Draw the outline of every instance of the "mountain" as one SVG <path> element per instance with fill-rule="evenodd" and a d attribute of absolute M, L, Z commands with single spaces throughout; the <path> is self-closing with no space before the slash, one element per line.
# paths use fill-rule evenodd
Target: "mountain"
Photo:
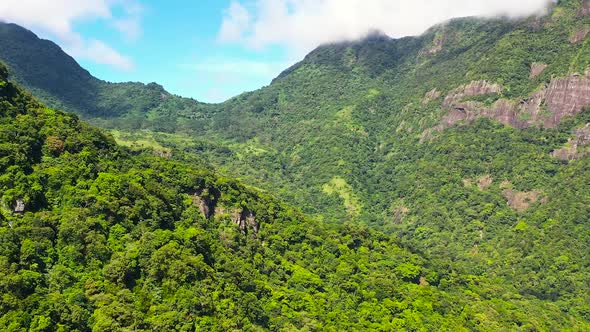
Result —
<path fill-rule="evenodd" d="M 45 108 L 6 79 L 7 70 L 0 66 L 0 146 L 2 151 L 0 185 L 2 204 L 0 219 L 0 287 L 3 295 L 0 301 L 0 328 L 5 331 L 50 330 L 84 331 L 232 329 L 249 330 L 304 327 L 343 328 L 368 328 L 376 318 L 370 308 L 400 286 L 407 288 L 408 296 L 424 290 L 414 280 L 421 272 L 421 258 L 398 247 L 387 236 L 352 226 L 344 228 L 338 233 L 310 220 L 266 195 L 202 169 L 175 161 L 143 155 L 135 156 L 116 145 L 111 137 L 79 121 L 76 116 Z M 434 310 L 428 319 L 448 320 Z M 358 289 L 382 293 L 361 295 Z M 401 276 L 393 285 L 391 277 L 396 274 Z M 349 317 L 341 322 L 330 317 Z M 388 324 L 407 325 L 399 320 Z M 368 307 L 357 312 L 361 303 Z"/>
<path fill-rule="evenodd" d="M 589 101 L 585 98 L 561 102 L 559 97 L 570 92 L 563 89 L 538 90 L 544 85 L 568 87 L 571 82 L 584 91 L 585 79 L 581 76 L 572 79 L 572 75 L 585 72 L 588 64 L 583 36 L 589 21 L 580 0 L 561 1 L 546 17 L 511 21 L 500 19 L 457 19 L 434 27 L 421 36 L 395 40 L 376 33 L 363 40 L 321 46 L 296 65 L 284 72 L 267 87 L 238 96 L 222 104 L 210 105 L 171 95 L 155 84 L 145 85 L 132 83 L 116 84 L 103 82 L 91 77 L 58 48 L 13 25 L 3 26 L 0 41 L 0 58 L 8 63 L 17 81 L 29 89 L 45 103 L 77 113 L 95 125 L 120 131 L 114 133 L 118 139 L 137 142 L 154 141 L 156 145 L 198 153 L 223 172 L 242 179 L 275 193 L 307 212 L 331 220 L 357 220 L 378 225 L 386 224 L 391 214 L 391 206 L 406 194 L 399 192 L 393 195 L 390 189 L 399 186 L 390 161 L 396 155 L 427 149 L 422 143 L 458 122 L 472 122 L 482 117 L 492 118 L 512 127 L 520 128 L 542 124 L 553 128 L 573 108 L 575 114 Z M 53 91 L 61 87 L 72 92 L 73 97 Z M 521 103 L 531 104 L 522 113 L 516 105 Z M 33 69 L 31 63 L 43 64 L 42 69 Z M 63 83 L 51 77 L 63 77 L 70 82 Z M 400 146 L 407 146 L 407 151 L 399 151 Z M 479 104 L 465 107 L 464 102 Z M 546 101 L 553 105 L 545 110 Z M 416 160 L 403 160 L 414 165 Z"/>
<path fill-rule="evenodd" d="M 425 330 L 556 329 L 566 326 L 581 330 L 588 328 L 586 293 L 574 295 L 573 290 L 565 290 L 576 305 L 517 294 L 513 285 L 497 283 L 496 277 L 463 275 L 434 264 L 398 245 L 395 237 L 353 224 L 331 226 L 315 221 L 266 194 L 189 163 L 143 154 L 137 154 L 116 145 L 112 137 L 78 120 L 77 116 L 46 108 L 7 80 L 7 70 L 0 64 L 0 206 L 0 329 L 7 331 L 51 331 L 276 330 Z M 560 256 L 558 269 L 575 268 L 567 257 Z M 528 236 L 528 226 L 518 225 L 519 235 Z"/>
<path fill-rule="evenodd" d="M 190 99 L 186 99 L 171 95 L 156 83 L 147 84 L 135 83 L 111 83 L 100 80 L 94 77 L 87 71 L 79 66 L 77 62 L 63 51 L 60 47 L 49 41 L 40 39 L 33 33 L 15 24 L 0 23 L 0 37 L 2 41 L 2 60 L 6 63 L 15 79 L 21 84 L 50 106 L 79 114 L 87 118 L 99 117 L 108 118 L 123 116 L 130 118 L 137 114 L 145 116 L 155 113 L 155 117 L 164 116 L 156 109 L 161 108 L 182 109 L 187 104 L 198 108 L 200 104 Z M 171 128 L 157 127 L 156 123 L 169 122 L 169 120 L 160 121 L 156 118 L 150 121 L 155 130 L 165 130 Z"/>
<path fill-rule="evenodd" d="M 429 312 L 430 308 L 453 321 L 403 316 L 406 329 L 526 330 L 587 329 L 589 319 L 590 215 L 590 98 L 589 1 L 563 0 L 553 6 L 549 15 L 518 20 L 463 18 L 433 27 L 421 36 L 393 39 L 375 33 L 360 41 L 323 45 L 277 77 L 269 86 L 236 97 L 222 104 L 205 104 L 164 93 L 144 99 L 147 92 L 127 94 L 129 86 L 148 92 L 149 85 L 100 83 L 106 93 L 91 92 L 97 98 L 86 108 L 66 108 L 94 124 L 110 130 L 118 142 L 129 145 L 154 146 L 172 153 L 173 158 L 189 155 L 205 159 L 222 174 L 238 178 L 303 210 L 326 229 L 365 225 L 383 232 L 388 239 L 424 261 L 412 264 L 429 271 L 408 279 L 440 295 L 412 294 L 421 303 L 409 308 L 407 297 L 391 303 L 393 293 L 372 292 L 368 283 L 350 290 L 368 302 L 384 300 L 369 310 L 395 321 L 402 314 Z M 11 55 L 6 49 L 25 49 L 11 31 L 0 37 L 0 59 L 8 63 L 16 80 L 45 102 L 66 105 L 66 94 L 47 92 L 56 81 L 35 85 L 32 77 L 52 77 L 30 69 L 26 56 L 38 56 L 34 64 L 48 64 L 47 43 L 32 37 L 25 43 L 33 50 Z M 333 318 L 329 312 L 310 319 L 320 322 L 317 329 L 329 328 L 327 321 L 360 322 L 362 318 Z M 342 231 L 304 239 L 297 251 L 328 240 L 323 236 L 347 236 Z M 53 68 L 67 65 L 63 72 L 78 72 L 79 66 L 61 59 Z M 323 266 L 315 251 L 303 261 Z M 82 103 L 75 98 L 91 91 L 79 84 L 71 89 L 82 89 L 70 104 Z M 302 329 L 310 316 L 299 316 L 294 328 Z M 358 264 L 348 275 L 351 279 L 365 268 Z M 396 259 L 387 258 L 380 262 L 386 267 Z M 371 254 L 379 245 L 364 246 Z M 314 269 L 322 281 L 330 278 Z M 293 308 L 299 314 L 313 309 Z M 398 252 L 382 246 L 382 253 Z M 375 328 L 363 323 L 353 328 Z M 316 294 L 306 288 L 300 295 Z M 64 52 L 53 58 L 68 59 Z"/>

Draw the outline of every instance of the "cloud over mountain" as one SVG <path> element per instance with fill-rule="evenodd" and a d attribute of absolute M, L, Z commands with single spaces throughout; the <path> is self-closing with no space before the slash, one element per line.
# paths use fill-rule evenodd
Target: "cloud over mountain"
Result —
<path fill-rule="evenodd" d="M 299 53 L 306 52 L 322 43 L 361 38 L 373 30 L 379 30 L 393 37 L 398 37 L 420 34 L 431 26 L 455 17 L 476 16 L 500 16 L 519 17 L 544 13 L 552 0 L 449 0 L 445 1 L 433 0 L 258 0 L 253 2 L 233 0 L 226 10 L 218 38 L 223 42 L 241 43 L 254 48 L 261 48 L 271 45 L 281 45 L 286 46 Z"/>
<path fill-rule="evenodd" d="M 74 24 L 83 21 L 92 21 L 99 20 L 128 38 L 137 38 L 141 31 L 140 24 L 141 5 L 135 0 L 1 0 L 0 5 L 0 20 L 18 24 L 26 27 L 45 37 L 57 38 L 61 44 L 71 55 L 126 70 L 133 68 L 133 61 L 128 57 L 121 54 L 103 41 L 92 39 L 86 39 L 74 29 Z M 116 10 L 118 15 L 113 14 Z"/>

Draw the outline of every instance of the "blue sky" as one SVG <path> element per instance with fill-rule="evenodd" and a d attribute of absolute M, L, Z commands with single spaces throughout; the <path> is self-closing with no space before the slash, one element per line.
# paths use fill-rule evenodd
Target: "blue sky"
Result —
<path fill-rule="evenodd" d="M 431 26 L 454 17 L 507 15 L 517 17 L 543 13 L 552 0 L 272 0 L 0 0 L 0 20 L 19 24 L 57 43 L 95 76 L 111 82 L 137 81 L 146 83 L 157 82 L 173 93 L 207 102 L 220 102 L 243 92 L 257 89 L 267 84 L 282 71 L 320 44 L 361 38 L 371 31 L 379 30 L 394 38 L 420 34 Z"/>
<path fill-rule="evenodd" d="M 229 5 L 229 1 L 210 1 L 176 0 L 172 6 L 170 1 L 153 1 L 142 3 L 141 16 L 141 34 L 133 37 L 126 36 L 115 29 L 108 29 L 102 20 L 76 23 L 75 29 L 79 34 L 105 41 L 120 53 L 132 59 L 134 68 L 125 70 L 106 64 L 101 64 L 90 59 L 78 58 L 80 64 L 101 79 L 118 82 L 124 81 L 157 82 L 173 93 L 207 102 L 218 102 L 246 91 L 254 90 L 266 85 L 284 69 L 293 63 L 285 47 L 271 46 L 261 49 L 254 49 L 237 44 L 221 42 L 218 37 L 225 10 Z"/>

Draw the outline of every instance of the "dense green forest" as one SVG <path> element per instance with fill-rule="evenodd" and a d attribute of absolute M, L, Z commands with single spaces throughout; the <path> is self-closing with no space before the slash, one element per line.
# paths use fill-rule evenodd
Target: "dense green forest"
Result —
<path fill-rule="evenodd" d="M 360 41 L 322 45 L 261 90 L 245 93 L 220 104 L 207 104 L 169 94 L 159 84 L 109 83 L 95 78 L 55 45 L 16 25 L 0 23 L 0 57 L 12 75 L 9 83 L 5 67 L 0 69 L 0 186 L 1 206 L 0 233 L 0 330 L 64 331 L 171 330 L 315 330 L 500 331 L 590 330 L 590 28 L 590 4 L 580 0 L 561 0 L 544 16 L 517 20 L 464 18 L 437 25 L 420 36 L 394 39 L 376 33 Z M 52 109 L 45 107 L 15 85 L 19 84 Z"/>
<path fill-rule="evenodd" d="M 395 236 L 350 223 L 335 226 L 315 221 L 266 194 L 216 174 L 193 160 L 189 163 L 131 151 L 116 145 L 112 137 L 79 121 L 77 116 L 46 108 L 6 80 L 6 70 L 0 66 L 0 138 L 1 158 L 0 287 L 0 329 L 7 331 L 236 330 L 487 330 L 506 329 L 539 330 L 568 326 L 580 330 L 589 327 L 588 292 L 576 292 L 587 280 L 585 262 L 569 252 L 574 243 L 568 243 L 546 272 L 553 284 L 532 286 L 530 276 L 509 281 L 500 268 L 488 277 L 484 266 L 509 264 L 523 256 L 487 257 L 477 253 L 468 254 L 480 260 L 489 260 L 481 267 L 450 267 L 453 255 L 432 262 L 398 245 Z M 564 226 L 544 219 L 542 229 L 538 219 L 530 218 L 526 224 L 508 227 L 505 241 L 517 241 L 520 247 L 540 237 L 563 231 Z M 521 266 L 520 273 L 534 274 L 534 266 Z M 483 222 L 475 222 L 472 232 L 485 227 Z M 493 229 L 511 221 L 502 220 Z M 551 260 L 551 252 L 544 252 L 545 258 Z"/>
<path fill-rule="evenodd" d="M 162 151 L 178 150 L 199 155 L 224 174 L 235 177 L 274 193 L 307 213 L 330 221 L 353 220 L 374 225 L 385 225 L 389 219 L 386 209 L 403 197 L 391 195 L 389 190 L 397 179 L 391 174 L 392 160 L 403 149 L 428 151 L 432 146 L 422 144 L 448 111 L 445 98 L 463 85 L 484 80 L 500 87 L 498 92 L 465 97 L 461 100 L 490 105 L 497 101 L 528 102 L 532 95 L 557 78 L 565 78 L 575 73 L 583 74 L 590 64 L 590 52 L 586 38 L 578 41 L 574 38 L 588 29 L 590 17 L 583 9 L 581 0 L 559 1 L 547 16 L 516 20 L 467 18 L 455 20 L 433 27 L 421 36 L 395 39 L 376 34 L 359 41 L 321 46 L 296 65 L 284 72 L 267 87 L 238 96 L 222 104 L 206 104 L 169 94 L 158 84 L 108 83 L 94 78 L 54 44 L 39 39 L 29 31 L 11 24 L 0 24 L 0 58 L 7 63 L 16 80 L 49 106 L 75 113 L 94 124 L 111 130 L 120 144 L 156 147 Z M 394 162 L 414 164 L 417 153 L 412 152 Z M 531 114 L 514 114 L 515 121 L 525 121 Z M 542 103 L 539 117 L 552 115 Z M 545 69 L 532 78 L 531 73 L 534 66 Z"/>

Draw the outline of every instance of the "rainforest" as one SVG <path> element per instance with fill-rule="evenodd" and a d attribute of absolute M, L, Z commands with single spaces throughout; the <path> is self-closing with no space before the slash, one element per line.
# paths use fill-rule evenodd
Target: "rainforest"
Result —
<path fill-rule="evenodd" d="M 434 26 L 419 36 L 394 38 L 376 31 L 361 39 L 322 44 L 263 88 L 235 96 L 222 103 L 206 103 L 176 95 L 156 83 L 111 83 L 95 77 L 57 45 L 14 23 L 0 23 L 0 331 L 589 331 L 590 324 L 590 1 L 562 0 L 551 4 L 547 14 L 518 18 L 457 18 Z"/>

